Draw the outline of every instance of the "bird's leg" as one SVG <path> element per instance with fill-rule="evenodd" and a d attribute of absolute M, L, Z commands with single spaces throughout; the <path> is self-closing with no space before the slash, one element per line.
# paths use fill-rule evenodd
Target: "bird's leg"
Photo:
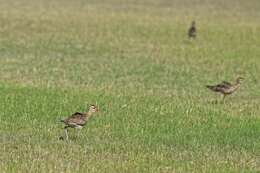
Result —
<path fill-rule="evenodd" d="M 81 130 L 81 129 L 77 129 L 77 134 L 79 138 Z"/>
<path fill-rule="evenodd" d="M 77 135 L 79 138 L 80 135 L 80 131 L 81 133 L 82 126 L 76 126 L 77 131 Z"/>
<path fill-rule="evenodd" d="M 226 94 L 223 94 L 223 97 L 222 102 L 225 103 L 225 100 Z"/>
<path fill-rule="evenodd" d="M 68 127 L 70 126 L 65 126 L 64 128 L 66 139 L 67 141 L 69 139 L 68 134 Z"/>

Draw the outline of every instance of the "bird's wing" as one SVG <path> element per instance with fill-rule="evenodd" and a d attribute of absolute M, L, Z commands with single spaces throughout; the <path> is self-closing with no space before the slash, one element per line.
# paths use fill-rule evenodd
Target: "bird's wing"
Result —
<path fill-rule="evenodd" d="M 188 34 L 189 36 L 197 34 L 196 33 L 196 28 L 194 27 L 190 27 L 188 31 Z"/>
<path fill-rule="evenodd" d="M 232 84 L 231 83 L 226 81 L 222 81 L 222 83 L 220 84 L 231 86 Z"/>
<path fill-rule="evenodd" d="M 221 83 L 216 85 L 217 88 L 222 89 L 229 89 L 232 85 L 232 84 L 226 81 L 224 81 Z"/>
<path fill-rule="evenodd" d="M 71 117 L 76 117 L 84 115 L 85 114 L 78 112 L 76 112 L 72 114 Z"/>
<path fill-rule="evenodd" d="M 70 118 L 69 117 L 67 123 L 70 124 L 84 125 L 86 123 L 85 118 L 83 115 L 84 115 L 84 114 L 76 112 L 77 113 L 73 114 Z"/>
<path fill-rule="evenodd" d="M 217 84 L 215 87 L 218 89 L 216 90 L 228 89 L 233 85 L 230 85 L 226 83 L 220 83 L 222 84 Z"/>
<path fill-rule="evenodd" d="M 81 117 L 79 118 L 73 118 L 69 119 L 68 124 L 75 125 L 83 125 L 87 122 Z"/>
<path fill-rule="evenodd" d="M 73 125 L 77 124 L 80 125 L 85 123 L 84 116 L 84 114 L 79 112 L 76 112 L 74 113 L 64 121 L 64 122 L 68 124 Z"/>
<path fill-rule="evenodd" d="M 223 83 L 222 81 L 222 83 L 215 85 L 207 85 L 206 87 L 214 91 L 218 92 L 222 92 L 223 90 L 230 89 L 231 86 L 233 86 L 229 83 Z"/>

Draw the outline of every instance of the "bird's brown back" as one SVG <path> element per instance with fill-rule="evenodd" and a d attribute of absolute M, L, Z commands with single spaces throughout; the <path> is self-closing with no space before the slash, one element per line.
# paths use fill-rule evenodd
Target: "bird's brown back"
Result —
<path fill-rule="evenodd" d="M 67 118 L 63 121 L 63 122 L 68 125 L 85 125 L 86 121 L 87 123 L 88 118 L 88 114 L 86 113 L 81 113 L 77 112 L 73 114 L 69 117 Z"/>

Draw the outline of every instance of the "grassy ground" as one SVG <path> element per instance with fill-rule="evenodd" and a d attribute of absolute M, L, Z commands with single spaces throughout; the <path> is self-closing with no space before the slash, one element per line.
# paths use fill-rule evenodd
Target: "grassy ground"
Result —
<path fill-rule="evenodd" d="M 100 0 L 77 0 L 73 1 L 67 0 L 0 0 L 0 96 L 1 100 L 0 107 L 0 172 L 157 172 L 217 172 L 260 172 L 260 93 L 259 88 L 260 58 L 260 2 L 256 0 L 218 0 L 145 0 L 141 1 L 133 0 L 108 0 L 104 2 Z M 96 103 L 102 111 L 90 121 L 78 137 L 71 129 L 71 140 L 67 142 L 58 139 L 63 132 L 59 119 L 76 111 L 84 111 L 88 103 Z M 239 92 L 228 98 L 225 104 L 214 102 L 221 97 L 209 91 L 203 86 L 223 80 L 233 80 L 238 76 L 243 76 L 245 80 Z M 188 40 L 186 34 L 192 20 L 196 20 L 198 25 L 198 38 L 194 41 Z"/>

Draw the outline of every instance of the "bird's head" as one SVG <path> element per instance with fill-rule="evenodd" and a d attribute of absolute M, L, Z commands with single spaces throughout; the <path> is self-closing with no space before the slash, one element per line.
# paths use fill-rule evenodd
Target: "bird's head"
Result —
<path fill-rule="evenodd" d="M 244 79 L 243 77 L 238 77 L 236 80 L 236 82 L 240 84 Z"/>
<path fill-rule="evenodd" d="M 93 104 L 89 106 L 89 108 L 88 112 L 90 113 L 94 113 L 99 111 L 97 106 Z"/>

